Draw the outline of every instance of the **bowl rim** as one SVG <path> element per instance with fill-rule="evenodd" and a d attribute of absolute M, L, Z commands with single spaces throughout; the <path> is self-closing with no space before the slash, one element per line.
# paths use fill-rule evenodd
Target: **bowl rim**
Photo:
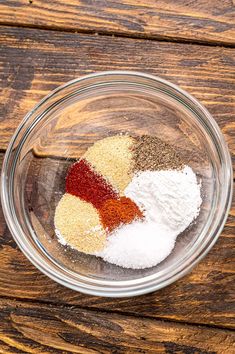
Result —
<path fill-rule="evenodd" d="M 82 76 L 66 83 L 60 86 L 51 92 L 46 96 L 27 113 L 22 121 L 19 125 L 11 139 L 5 154 L 2 167 L 1 184 L 1 199 L 3 212 L 8 226 L 13 237 L 20 249 L 26 256 L 40 271 L 48 276 L 55 281 L 63 285 L 86 294 L 110 297 L 120 297 L 135 296 L 151 292 L 157 290 L 170 284 L 187 274 L 210 250 L 217 240 L 225 224 L 228 215 L 232 200 L 233 184 L 233 172 L 231 159 L 227 145 L 218 125 L 214 119 L 204 106 L 195 98 L 176 85 L 168 81 L 157 76 L 136 71 L 130 71 L 115 70 L 111 71 L 103 71 Z M 12 216 L 12 206 L 9 200 L 8 193 L 6 172 L 15 142 L 26 124 L 37 110 L 46 102 L 60 92 L 69 87 L 89 79 L 103 78 L 118 75 L 149 79 L 168 86 L 178 93 L 184 96 L 200 109 L 210 125 L 213 133 L 221 142 L 225 165 L 224 170 L 227 174 L 227 193 L 224 199 L 224 214 L 218 218 L 216 227 L 210 231 L 210 237 L 205 245 L 202 243 L 200 248 L 193 255 L 193 257 L 188 264 L 182 264 L 169 278 L 165 277 L 164 281 L 158 282 L 154 274 L 143 278 L 143 281 L 136 284 L 136 280 L 132 281 L 128 280 L 124 281 L 108 281 L 96 280 L 92 283 L 90 277 L 80 276 L 80 281 L 73 282 L 69 276 L 65 276 L 58 270 L 49 269 L 47 264 L 43 262 L 42 257 L 38 260 L 39 252 L 27 242 L 27 237 L 22 230 L 18 221 L 16 222 Z M 122 285 L 127 288 L 117 289 Z M 129 286 L 126 286 L 128 282 Z"/>

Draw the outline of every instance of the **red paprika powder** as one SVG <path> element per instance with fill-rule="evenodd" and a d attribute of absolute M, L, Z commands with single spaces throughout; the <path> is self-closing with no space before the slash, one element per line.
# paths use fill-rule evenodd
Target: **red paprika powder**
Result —
<path fill-rule="evenodd" d="M 87 202 L 93 203 L 94 207 L 99 208 L 106 200 L 111 199 L 117 199 L 118 195 L 111 186 L 102 176 L 95 172 L 89 164 L 84 158 L 72 165 L 69 170 L 66 179 L 66 192 L 78 197 Z"/>
<path fill-rule="evenodd" d="M 127 224 L 131 223 L 135 219 L 143 218 L 143 214 L 135 203 L 129 198 L 125 197 L 121 197 L 119 200 L 114 199 L 110 199 L 105 201 L 99 210 L 100 218 L 105 228 L 107 228 L 109 232 L 113 231 L 116 228 L 122 224 Z"/>

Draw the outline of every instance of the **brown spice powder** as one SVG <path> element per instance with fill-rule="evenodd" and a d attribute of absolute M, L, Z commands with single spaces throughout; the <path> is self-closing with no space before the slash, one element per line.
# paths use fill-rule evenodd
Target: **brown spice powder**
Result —
<path fill-rule="evenodd" d="M 179 169 L 183 168 L 184 164 L 180 157 L 172 146 L 166 143 L 160 139 L 156 137 L 147 135 L 143 135 L 135 138 L 135 142 L 132 146 L 133 157 L 134 163 L 134 171 L 140 171 L 151 170 L 149 171 L 162 170 Z"/>

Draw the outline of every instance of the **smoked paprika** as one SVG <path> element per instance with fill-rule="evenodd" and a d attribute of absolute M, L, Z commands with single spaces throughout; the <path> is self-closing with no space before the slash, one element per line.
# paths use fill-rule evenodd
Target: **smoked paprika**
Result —
<path fill-rule="evenodd" d="M 133 220 L 143 218 L 143 214 L 138 207 L 130 198 L 124 197 L 120 197 L 120 199 L 109 199 L 105 201 L 99 210 L 100 218 L 102 222 L 104 227 L 108 229 L 109 232 L 113 231 L 114 229 L 118 227 L 122 224 L 130 224 Z"/>

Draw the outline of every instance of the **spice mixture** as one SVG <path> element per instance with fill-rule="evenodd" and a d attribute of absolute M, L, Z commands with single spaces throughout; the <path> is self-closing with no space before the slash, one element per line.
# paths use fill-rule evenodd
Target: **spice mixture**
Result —
<path fill-rule="evenodd" d="M 161 262 L 171 253 L 178 235 L 186 229 L 199 214 L 201 202 L 200 187 L 195 174 L 191 168 L 185 165 L 179 155 L 173 147 L 156 137 L 145 135 L 136 137 L 132 137 L 126 134 L 108 137 L 96 142 L 89 148 L 81 159 L 70 167 L 66 179 L 66 192 L 60 201 L 55 212 L 55 231 L 61 244 L 67 244 L 79 251 L 101 257 L 106 261 L 122 267 L 137 269 L 151 267 Z"/>

